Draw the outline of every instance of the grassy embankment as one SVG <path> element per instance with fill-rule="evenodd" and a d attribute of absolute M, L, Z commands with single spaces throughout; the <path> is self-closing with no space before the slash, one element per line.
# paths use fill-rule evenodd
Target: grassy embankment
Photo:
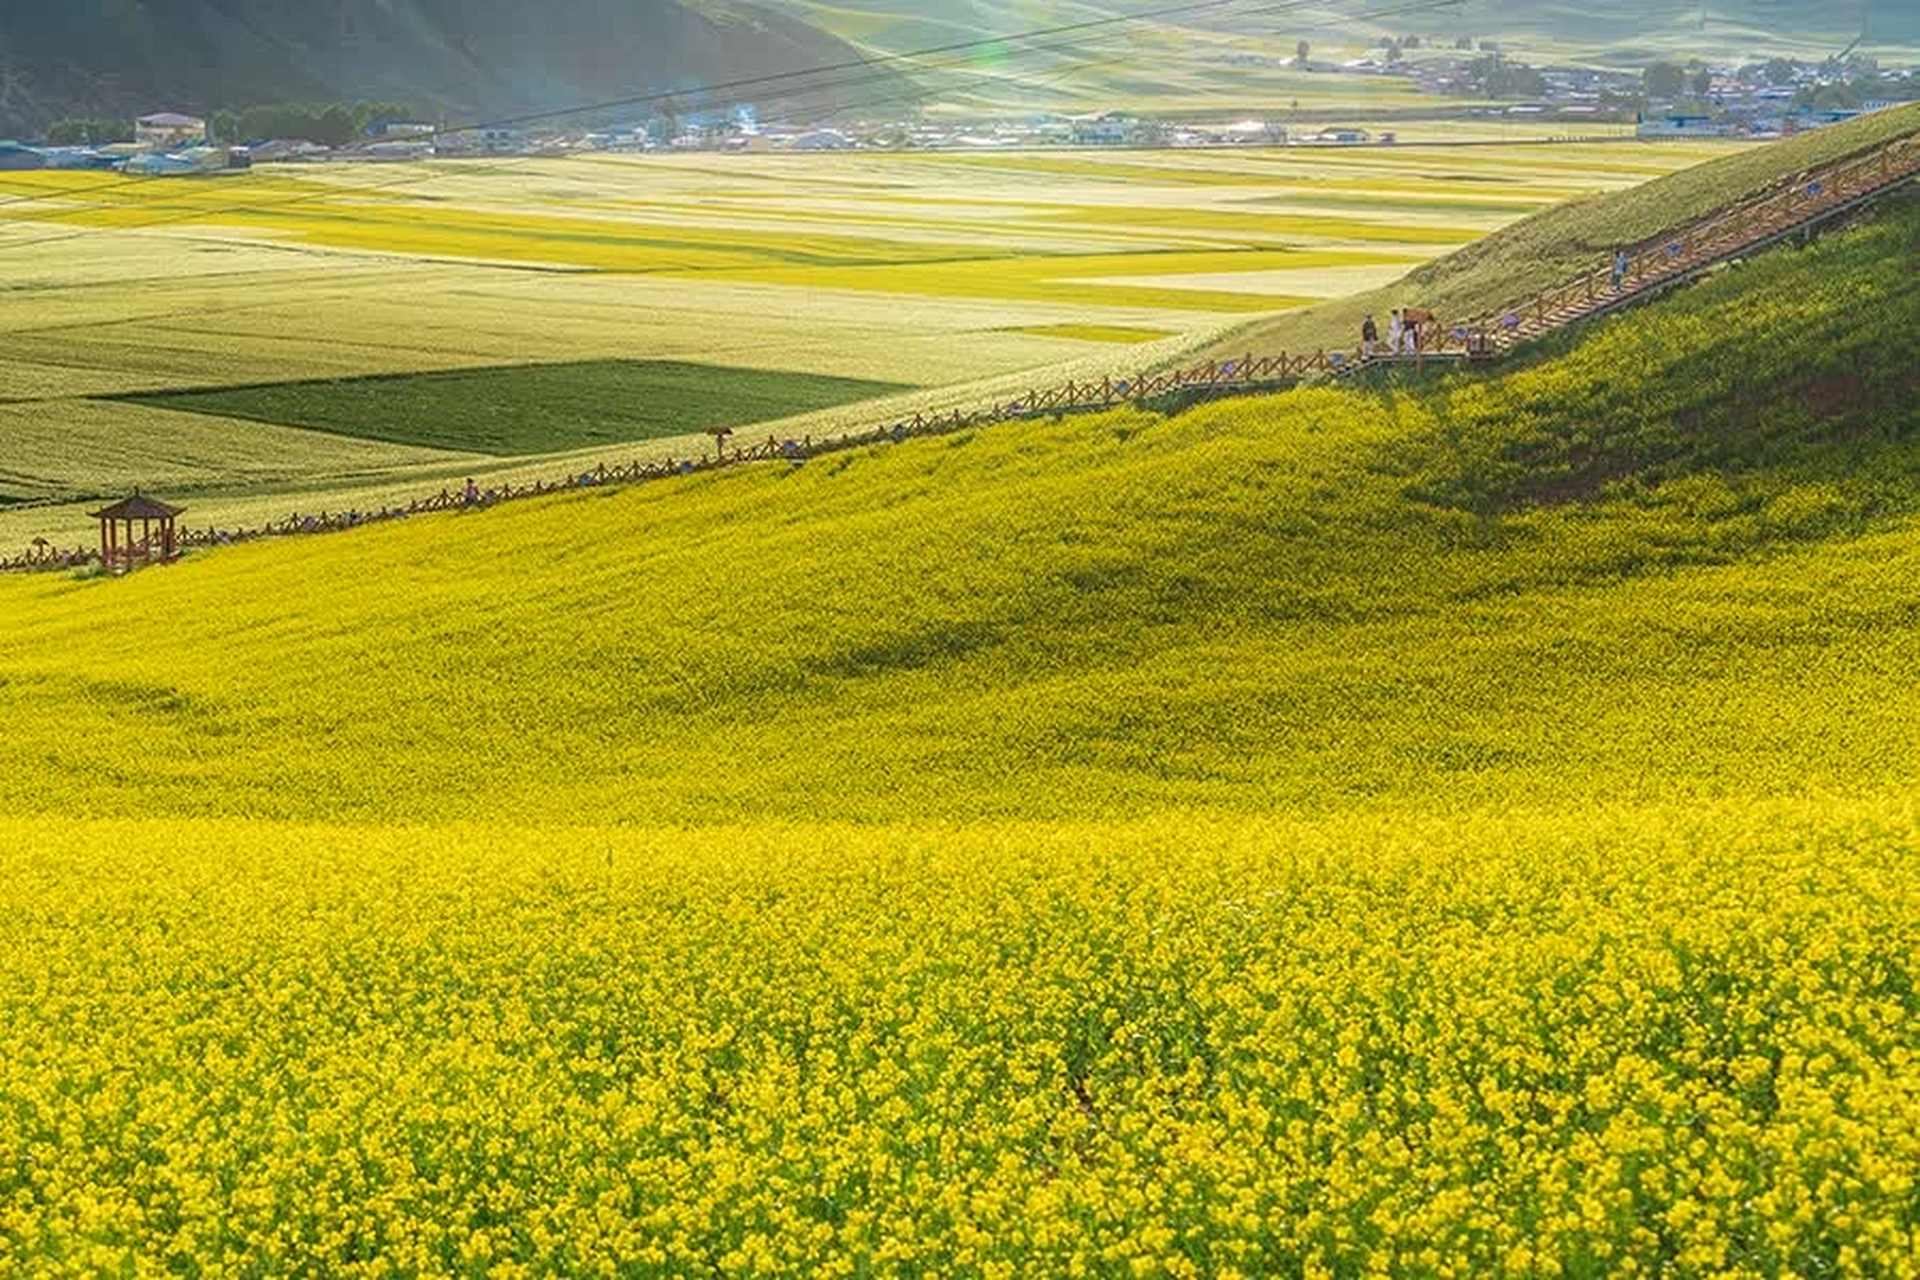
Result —
<path fill-rule="evenodd" d="M 1911 1254 L 1919 1076 L 1912 1053 L 1920 508 L 1911 362 L 1888 339 L 1920 324 L 1908 272 L 1920 219 L 1907 208 L 1868 228 L 1754 262 L 1487 380 L 1221 404 L 1171 419 L 1126 412 L 210 555 L 123 581 L 0 580 L 0 1099 L 0 1255 L 48 1271 L 237 1262 L 299 1270 L 534 1270 L 1227 1273 L 1890 1274 Z"/>

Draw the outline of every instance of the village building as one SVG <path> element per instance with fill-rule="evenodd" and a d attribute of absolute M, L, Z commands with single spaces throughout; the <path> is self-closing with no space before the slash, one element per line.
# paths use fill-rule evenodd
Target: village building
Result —
<path fill-rule="evenodd" d="M 302 139 L 270 139 L 251 143 L 247 147 L 252 160 L 255 164 L 271 163 L 284 163 L 324 158 L 332 154 L 330 149 Z"/>
<path fill-rule="evenodd" d="M 207 137 L 206 120 L 182 114 L 164 112 L 141 117 L 136 122 L 136 140 L 141 146 L 156 150 L 170 150 L 183 146 L 203 143 Z"/>
<path fill-rule="evenodd" d="M 424 139 L 378 141 L 342 153 L 342 158 L 375 161 L 422 161 L 434 158 L 435 148 L 431 140 Z"/>
<path fill-rule="evenodd" d="M 432 140 L 435 155 L 456 156 L 479 154 L 502 155 L 518 153 L 526 147 L 526 137 L 520 130 L 504 127 L 484 127 L 436 134 Z"/>
<path fill-rule="evenodd" d="M 248 149 L 243 147 L 196 146 L 177 152 L 153 152 L 134 155 L 120 166 L 122 173 L 145 177 L 195 176 L 249 170 L 252 166 L 252 158 Z"/>
<path fill-rule="evenodd" d="M 790 145 L 793 150 L 808 151 L 839 150 L 852 148 L 855 144 L 850 136 L 838 130 L 830 129 L 823 129 L 795 136 Z"/>
<path fill-rule="evenodd" d="M 1670 138 L 1717 137 L 1723 135 L 1724 129 L 1714 116 L 1706 114 L 1671 113 L 1643 118 L 1637 128 L 1637 135 L 1642 138 Z"/>
<path fill-rule="evenodd" d="M 111 170 L 124 159 L 101 149 L 81 146 L 49 147 L 40 150 L 45 168 L 56 170 Z"/>
<path fill-rule="evenodd" d="M 1095 115 L 1076 117 L 1071 122 L 1071 141 L 1078 146 L 1111 146 L 1126 145 L 1137 140 L 1141 130 L 1141 122 L 1131 116 L 1118 112 L 1108 112 Z"/>
<path fill-rule="evenodd" d="M 41 150 L 10 141 L 0 141 L 0 172 L 16 172 L 38 170 L 46 167 L 46 156 Z"/>

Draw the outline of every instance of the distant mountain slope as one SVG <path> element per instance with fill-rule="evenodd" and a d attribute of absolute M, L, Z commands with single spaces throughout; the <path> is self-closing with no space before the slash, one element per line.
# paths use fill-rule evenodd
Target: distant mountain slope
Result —
<path fill-rule="evenodd" d="M 1359 45 L 1382 33 L 1515 38 L 1538 44 L 1540 54 L 1561 50 L 1590 56 L 1612 50 L 1627 58 L 1684 55 L 1712 58 L 1783 51 L 1834 52 L 1861 34 L 1868 46 L 1910 48 L 1920 44 L 1920 8 L 1905 0 L 1867 0 L 1839 6 L 1815 0 L 1733 0 L 1678 6 L 1663 0 L 1623 0 L 1609 5 L 1584 5 L 1571 0 L 1476 0 L 1459 8 L 1359 21 L 1352 14 L 1383 6 L 1342 6 L 1330 3 L 1275 12 L 1270 5 L 1248 0 L 1244 3 L 1143 24 L 1141 28 L 1223 31 L 1281 41 L 1305 38 L 1318 46 Z M 987 35 L 1002 35 L 1169 7 L 1113 0 L 771 0 L 852 41 L 893 52 Z"/>
<path fill-rule="evenodd" d="M 126 114 L 163 108 L 196 111 L 291 99 L 403 100 L 472 117 L 551 108 L 836 63 L 856 56 L 850 47 L 791 13 L 742 0 L 327 0 L 14 0 L 0 8 L 0 135 L 28 132 L 63 114 Z"/>
<path fill-rule="evenodd" d="M 1906 0 L 1869 0 L 1837 5 L 1814 0 L 1727 0 L 1679 6 L 1663 0 L 1621 0 L 1605 5 L 1580 4 L 1573 0 L 1497 0 L 1463 9 L 1462 23 L 1486 28 L 1486 35 L 1534 38 L 1549 47 L 1573 48 L 1588 54 L 1608 54 L 1613 60 L 1635 62 L 1658 56 L 1696 56 L 1712 61 L 1764 57 L 1777 52 L 1811 56 L 1837 53 L 1859 37 L 1865 47 L 1910 49 L 1920 42 L 1920 9 Z"/>

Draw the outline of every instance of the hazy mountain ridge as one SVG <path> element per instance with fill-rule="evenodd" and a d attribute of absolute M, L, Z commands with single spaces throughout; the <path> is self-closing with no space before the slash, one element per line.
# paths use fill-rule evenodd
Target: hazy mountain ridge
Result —
<path fill-rule="evenodd" d="M 1920 9 L 1906 0 L 1867 0 L 1839 7 L 1817 0 L 1731 0 L 1683 8 L 1662 0 L 1620 0 L 1600 8 L 1567 0 L 1479 0 L 1461 8 L 1374 18 L 1355 17 L 1356 9 L 1329 3 L 1276 13 L 1259 4 L 1186 13 L 1142 26 L 1233 33 L 1285 41 L 1303 38 L 1315 44 L 1353 43 L 1386 33 L 1523 39 L 1549 49 L 1582 51 L 1590 55 L 1609 48 L 1649 56 L 1669 56 L 1678 49 L 1709 59 L 1749 53 L 1837 51 L 1857 35 L 1868 45 L 1911 46 L 1920 42 Z M 893 51 L 981 35 L 1008 35 L 1036 28 L 1106 19 L 1154 6 L 1131 6 L 1111 0 L 872 0 L 769 0 L 853 41 Z"/>
<path fill-rule="evenodd" d="M 396 99 L 477 118 L 692 87 L 841 62 L 857 56 L 848 45 L 794 15 L 744 0 L 484 0 L 21 0 L 0 9 L 0 135 L 31 132 L 64 115 L 124 115 L 165 108 L 197 112 L 288 99 Z"/>

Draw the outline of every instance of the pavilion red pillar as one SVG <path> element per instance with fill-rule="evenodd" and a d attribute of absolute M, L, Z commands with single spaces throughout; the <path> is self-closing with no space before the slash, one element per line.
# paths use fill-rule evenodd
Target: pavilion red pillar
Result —
<path fill-rule="evenodd" d="M 111 521 L 102 520 L 100 533 L 101 545 L 101 557 L 103 566 L 110 564 L 111 551 L 110 540 Z"/>

